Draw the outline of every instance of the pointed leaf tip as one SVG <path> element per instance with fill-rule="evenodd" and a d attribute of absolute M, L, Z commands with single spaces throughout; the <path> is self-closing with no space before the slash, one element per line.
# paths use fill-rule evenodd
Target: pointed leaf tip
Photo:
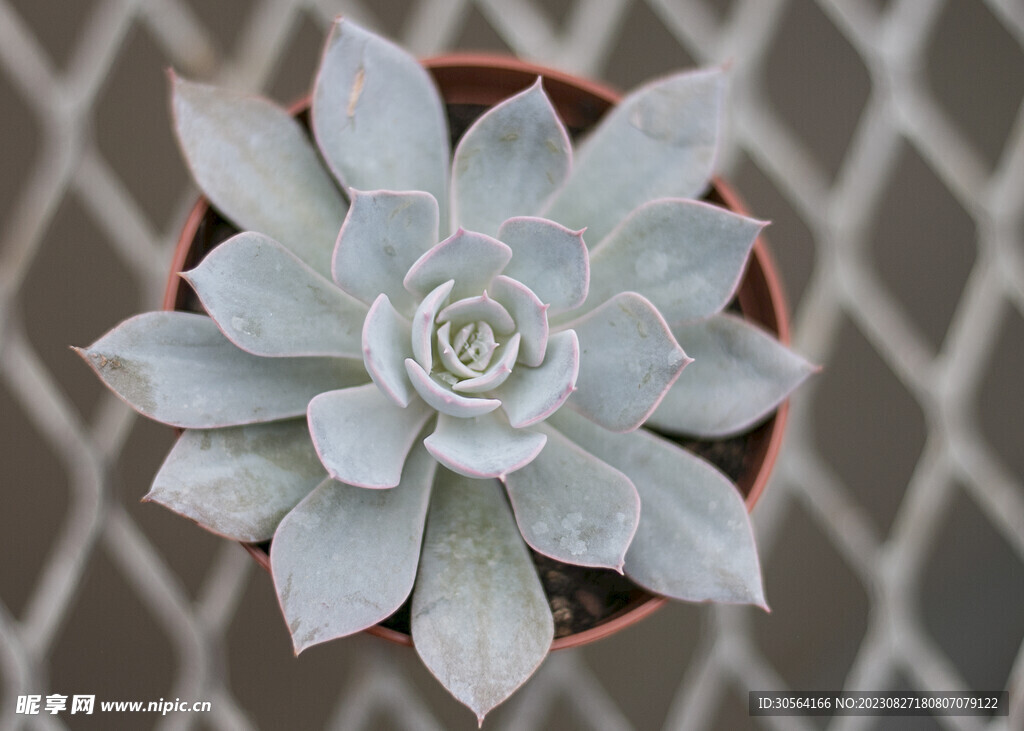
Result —
<path fill-rule="evenodd" d="M 687 356 L 675 339 L 660 313 L 647 299 L 633 292 L 625 292 L 617 295 L 572 324 L 579 339 L 580 363 L 577 388 L 568 403 L 590 419 L 611 431 L 624 432 L 637 429 L 654 410 L 685 367 Z"/>
<path fill-rule="evenodd" d="M 488 110 L 470 128 L 459 142 L 453 161 L 452 192 L 453 216 L 459 225 L 494 236 L 503 221 L 513 216 L 534 215 L 567 177 L 571 167 L 572 149 L 568 134 L 538 78 L 533 85 Z"/>
<path fill-rule="evenodd" d="M 333 27 L 325 45 L 314 86 L 311 115 L 314 134 L 327 162 L 340 182 L 363 190 L 425 191 L 433 195 L 440 205 L 442 230 L 447 230 L 447 185 L 450 156 L 449 139 L 443 105 L 433 80 L 421 65 L 404 49 L 346 19 L 338 19 Z"/>
<path fill-rule="evenodd" d="M 732 297 L 739 283 L 751 249 L 762 227 L 760 222 L 707 203 L 679 198 L 666 198 L 645 203 L 637 208 L 591 251 L 591 279 L 587 299 L 577 316 L 600 305 L 618 292 L 634 291 L 649 299 L 670 325 L 705 318 L 721 310 Z"/>
<path fill-rule="evenodd" d="M 636 487 L 642 502 L 639 526 L 626 555 L 625 572 L 635 583 L 659 594 L 680 600 L 765 605 L 761 570 L 748 513 L 740 493 L 724 475 L 706 461 L 643 429 L 619 435 L 603 429 L 565 408 L 551 417 L 552 426 L 629 477 Z"/>
<path fill-rule="evenodd" d="M 593 242 L 600 240 L 631 211 L 643 202 L 666 197 L 696 198 L 706 187 L 713 169 L 717 151 L 722 104 L 725 94 L 725 78 L 719 69 L 705 69 L 672 75 L 645 84 L 629 94 L 605 116 L 579 149 L 576 163 L 567 182 L 556 194 L 544 214 L 569 226 L 590 225 Z"/>
<path fill-rule="evenodd" d="M 415 647 L 423 662 L 453 696 L 471 709 L 479 723 L 489 711 L 505 700 L 535 672 L 550 649 L 554 631 L 553 620 L 541 584 L 497 480 L 472 480 L 440 468 L 436 477 L 417 582 L 412 600 L 412 632 Z"/>
<path fill-rule="evenodd" d="M 704 320 L 674 327 L 672 332 L 695 356 L 695 361 L 672 387 L 647 422 L 654 427 L 672 434 L 686 433 L 709 438 L 720 438 L 749 428 L 768 417 L 817 368 L 764 331 L 747 321 L 728 313 L 723 313 Z"/>

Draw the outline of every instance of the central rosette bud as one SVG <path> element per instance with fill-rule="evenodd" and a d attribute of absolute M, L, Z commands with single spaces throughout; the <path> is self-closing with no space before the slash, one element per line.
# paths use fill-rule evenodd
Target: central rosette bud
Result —
<path fill-rule="evenodd" d="M 495 388 L 507 378 L 518 355 L 520 338 L 515 332 L 515 321 L 505 307 L 489 297 L 486 291 L 480 296 L 463 299 L 441 310 L 436 319 L 436 359 L 432 364 L 431 375 L 457 391 L 468 393 L 477 393 Z"/>
<path fill-rule="evenodd" d="M 499 406 L 501 394 L 495 391 L 509 379 L 516 364 L 533 351 L 529 360 L 538 363 L 544 360 L 548 336 L 546 308 L 529 289 L 517 281 L 499 275 L 488 279 L 487 286 L 496 293 L 493 298 L 486 289 L 479 295 L 454 299 L 453 293 L 459 290 L 458 282 L 452 279 L 438 285 L 425 296 L 414 313 L 410 330 L 411 358 L 405 359 L 405 369 L 411 385 L 421 398 L 440 412 L 457 417 L 471 417 L 490 412 Z M 513 313 L 522 314 L 522 328 Z M 524 336 L 528 347 L 523 350 Z"/>
<path fill-rule="evenodd" d="M 482 371 L 490 362 L 491 358 L 498 346 L 493 330 L 490 325 L 483 321 L 469 323 L 462 327 L 451 340 L 451 347 L 454 351 L 458 361 L 464 364 L 471 370 L 478 372 Z"/>
<path fill-rule="evenodd" d="M 522 217 L 509 219 L 498 228 L 497 237 L 461 229 L 437 244 L 425 245 L 437 233 L 436 201 L 424 193 L 356 193 L 333 260 L 337 279 L 371 303 L 363 323 L 361 349 L 366 370 L 373 381 L 380 417 L 402 425 L 401 444 L 410 444 L 424 428 L 433 430 L 422 442 L 432 456 L 449 469 L 474 478 L 499 477 L 521 468 L 539 454 L 548 436 L 534 427 L 562 406 L 573 392 L 580 369 L 580 344 L 573 328 L 550 329 L 548 315 L 577 307 L 586 297 L 588 263 L 582 235 L 545 219 Z M 360 479 L 358 485 L 392 487 L 397 475 L 393 470 L 386 479 Z M 315 422 L 324 406 L 318 402 L 312 416 Z M 340 461 L 362 458 L 355 453 Z"/>

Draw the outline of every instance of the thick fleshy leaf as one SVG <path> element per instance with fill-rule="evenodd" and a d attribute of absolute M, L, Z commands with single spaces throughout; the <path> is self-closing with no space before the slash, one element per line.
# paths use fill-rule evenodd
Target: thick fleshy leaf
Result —
<path fill-rule="evenodd" d="M 450 160 L 447 123 L 440 97 L 429 75 L 417 61 L 404 50 L 344 19 L 338 19 L 328 38 L 314 87 L 311 118 L 317 142 L 336 176 L 348 187 L 364 190 L 423 191 L 435 196 L 444 217 L 447 210 L 448 167 Z"/>
<path fill-rule="evenodd" d="M 329 274 L 332 249 L 346 212 L 346 204 L 299 123 L 284 110 L 263 99 L 228 90 L 191 82 L 172 76 L 172 103 L 176 134 L 194 178 L 215 206 L 242 229 L 259 231 L 281 243 L 321 274 Z"/>
<path fill-rule="evenodd" d="M 706 203 L 680 199 L 664 199 L 641 205 L 590 253 L 591 275 L 589 294 L 581 313 L 598 306 L 619 292 L 634 291 L 649 299 L 669 324 L 673 324 L 707 317 L 721 310 L 731 299 L 740 280 L 750 250 L 756 237 L 765 224 Z"/>
<path fill-rule="evenodd" d="M 410 267 L 438 241 L 438 208 L 436 200 L 427 193 L 379 191 L 365 192 L 353 190 L 351 207 L 338 236 L 332 262 L 333 279 L 342 289 L 369 306 L 381 292 L 387 295 L 396 309 L 407 317 L 415 309 L 417 301 L 403 286 L 403 280 Z"/>
<path fill-rule="evenodd" d="M 322 463 L 333 478 L 352 485 L 369 488 L 389 488 L 399 484 L 403 465 L 417 435 L 433 412 L 420 399 L 413 399 L 407 408 L 398 407 L 372 383 L 364 386 L 322 393 L 309 403 L 308 420 L 312 440 Z"/>
<path fill-rule="evenodd" d="M 424 370 L 429 372 L 433 367 L 434 358 L 433 351 L 437 315 L 448 300 L 454 284 L 454 280 L 449 280 L 438 285 L 419 303 L 414 314 L 411 327 L 411 345 L 414 358 Z"/>
<path fill-rule="evenodd" d="M 741 494 L 724 475 L 704 460 L 644 430 L 623 434 L 611 433 L 568 410 L 562 409 L 547 422 L 580 446 L 627 475 L 638 489 L 642 506 L 639 525 L 626 556 L 625 573 L 637 583 L 653 592 L 681 600 L 748 603 L 766 607 L 757 553 L 748 516 Z"/>
<path fill-rule="evenodd" d="M 545 447 L 536 458 L 520 469 L 507 475 L 505 481 L 518 524 L 527 543 L 539 552 L 562 562 L 579 565 L 611 568 L 621 572 L 626 551 L 636 531 L 640 513 L 640 498 L 631 481 L 623 473 L 601 461 L 572 442 L 560 433 L 543 425 L 539 429 L 548 437 Z"/>
<path fill-rule="evenodd" d="M 305 420 L 288 420 L 279 422 L 206 430 L 186 430 L 180 437 L 162 465 L 145 500 L 158 503 L 195 521 L 206 529 L 236 541 L 258 542 L 270 539 L 283 517 L 325 478 L 325 472 L 313 448 Z"/>
<path fill-rule="evenodd" d="M 193 270 L 182 275 L 197 292 L 205 308 L 226 336 L 243 350 L 266 357 L 309 356 L 360 357 L 360 332 L 367 313 L 366 306 L 346 294 L 274 240 L 260 233 L 244 231 L 218 246 Z"/>
<path fill-rule="evenodd" d="M 533 86 L 491 108 L 473 124 L 459 142 L 454 155 L 452 179 L 452 219 L 456 225 L 494 236 L 504 220 L 513 216 L 534 214 L 567 177 L 571 166 L 571 145 L 565 128 L 551 104 L 539 78 Z"/>
<path fill-rule="evenodd" d="M 479 416 L 491 412 L 500 406 L 500 400 L 467 396 L 455 393 L 449 386 L 434 379 L 413 359 L 407 359 L 405 363 L 406 371 L 414 388 L 423 400 L 431 407 L 441 413 L 460 418 Z"/>
<path fill-rule="evenodd" d="M 436 329 L 439 358 L 443 366 L 448 372 L 461 378 L 474 378 L 477 374 L 460 360 L 450 338 L 451 323 L 445 323 Z"/>
<path fill-rule="evenodd" d="M 481 294 L 496 275 L 500 274 L 511 258 L 512 253 L 508 246 L 489 236 L 460 229 L 455 234 L 435 246 L 412 265 L 405 278 L 404 285 L 411 292 L 424 295 L 439 285 L 451 279 L 456 280 L 451 296 L 454 301 Z"/>
<path fill-rule="evenodd" d="M 271 545 L 271 567 L 277 594 L 291 633 L 296 655 L 309 646 L 364 630 L 389 616 L 405 602 L 414 585 L 429 498 L 436 464 L 420 445 L 408 455 L 400 484 L 391 490 L 369 490 L 331 480 L 326 480 L 283 519 Z"/>
<path fill-rule="evenodd" d="M 543 215 L 572 228 L 587 228 L 589 242 L 598 242 L 631 211 L 644 202 L 665 197 L 697 198 L 707 186 L 714 164 L 719 134 L 720 114 L 726 86 L 725 75 L 720 68 L 678 74 L 652 82 L 635 90 L 605 116 L 597 128 L 578 149 L 574 168 L 568 180 Z"/>
<path fill-rule="evenodd" d="M 580 365 L 576 391 L 567 402 L 590 419 L 611 431 L 622 432 L 637 428 L 653 411 L 690 360 L 678 344 L 658 311 L 642 296 L 627 291 L 616 296 L 572 324 L 579 339 Z"/>
<path fill-rule="evenodd" d="M 583 231 L 574 231 L 546 219 L 530 217 L 516 217 L 505 221 L 499 230 L 498 238 L 512 249 L 513 256 L 503 274 L 528 286 L 541 301 L 550 306 L 552 314 L 574 309 L 582 304 L 587 295 L 590 275 L 587 249 L 583 239 Z"/>
<path fill-rule="evenodd" d="M 481 374 L 475 377 L 460 381 L 453 386 L 453 390 L 462 393 L 474 394 L 488 392 L 501 386 L 511 375 L 518 355 L 521 339 L 520 333 L 515 333 L 503 347 L 498 358 Z"/>
<path fill-rule="evenodd" d="M 515 328 L 515 323 L 512 317 L 504 307 L 485 292 L 479 296 L 466 298 L 450 304 L 438 314 L 437 322 L 442 323 L 450 322 L 459 327 L 470 322 L 485 321 L 497 332 L 501 334 L 511 334 Z"/>
<path fill-rule="evenodd" d="M 703 321 L 674 327 L 673 332 L 678 341 L 684 343 L 694 362 L 673 386 L 646 423 L 652 426 L 671 433 L 683 433 L 706 437 L 719 437 L 745 430 L 764 418 L 815 370 L 814 366 L 757 327 L 734 315 L 723 313 Z"/>
<path fill-rule="evenodd" d="M 362 344 L 364 364 L 370 376 L 383 393 L 401 407 L 407 407 L 415 394 L 405 372 L 404 360 L 412 354 L 410 323 L 398 314 L 385 294 L 381 294 L 370 308 L 362 330 Z"/>
<path fill-rule="evenodd" d="M 541 421 L 559 408 L 573 392 L 579 371 L 579 344 L 575 331 L 567 330 L 549 337 L 546 356 L 541 366 L 534 368 L 519 364 L 496 394 L 499 399 L 511 425 L 516 428 L 521 428 Z"/>
<path fill-rule="evenodd" d="M 462 418 L 439 414 L 436 430 L 423 441 L 431 454 L 448 469 L 473 478 L 501 477 L 520 468 L 535 458 L 545 444 L 546 436 L 533 430 L 512 428 L 504 417 L 497 413 L 489 413 L 478 417 Z"/>
<path fill-rule="evenodd" d="M 241 350 L 228 341 L 209 317 L 190 313 L 161 311 L 141 314 L 123 322 L 87 348 L 76 350 L 121 399 L 145 416 L 180 428 L 211 428 L 277 420 L 301 415 L 316 394 L 367 382 L 368 377 L 360 360 L 335 358 L 261 358 Z"/>
<path fill-rule="evenodd" d="M 485 714 L 508 697 L 535 672 L 550 649 L 554 631 L 552 616 L 539 579 L 497 480 L 474 481 L 441 469 L 436 476 L 417 582 L 413 593 L 411 626 L 414 646 L 424 663 L 454 697 L 469 707 L 481 723 Z"/>
<path fill-rule="evenodd" d="M 522 339 L 520 346 L 519 357 L 520 362 L 533 367 L 538 366 L 544 361 L 549 333 L 547 306 L 525 285 L 503 275 L 494 278 L 490 285 L 490 292 L 494 299 L 500 301 L 511 314 L 516 324 L 516 328 Z"/>

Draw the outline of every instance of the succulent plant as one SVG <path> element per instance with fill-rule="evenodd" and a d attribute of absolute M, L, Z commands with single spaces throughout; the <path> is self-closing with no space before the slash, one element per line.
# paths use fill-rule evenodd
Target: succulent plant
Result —
<path fill-rule="evenodd" d="M 807 362 L 740 317 L 725 313 L 762 223 L 693 199 L 708 187 L 716 149 L 725 75 L 717 69 L 673 75 L 633 91 L 590 133 L 577 154 L 540 81 L 483 114 L 450 153 L 444 108 L 430 77 L 408 53 L 347 21 L 337 21 L 327 42 L 311 101 L 315 146 L 297 120 L 268 101 L 171 77 L 176 133 L 195 179 L 214 205 L 243 231 L 213 250 L 198 267 L 184 274 L 209 314 L 154 312 L 132 317 L 80 352 L 107 385 L 141 414 L 184 430 L 146 495 L 216 533 L 244 542 L 271 541 L 272 576 L 296 650 L 365 629 L 393 614 L 412 594 L 411 627 L 415 649 L 444 686 L 481 719 L 537 669 L 552 644 L 553 620 L 527 547 L 565 563 L 617 569 L 652 592 L 684 600 L 765 604 L 756 551 L 742 496 L 719 470 L 651 431 L 714 437 L 741 432 L 769 414 L 812 370 Z"/>

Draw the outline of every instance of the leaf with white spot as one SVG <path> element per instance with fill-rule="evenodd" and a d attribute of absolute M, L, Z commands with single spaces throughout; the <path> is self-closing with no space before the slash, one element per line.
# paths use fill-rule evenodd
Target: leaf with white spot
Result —
<path fill-rule="evenodd" d="M 411 627 L 414 647 L 428 668 L 455 698 L 469 707 L 481 723 L 488 712 L 507 698 L 534 673 L 550 649 L 554 631 L 553 620 L 539 578 L 497 480 L 474 480 L 440 469 L 435 480 L 418 577 L 413 594 Z"/>
<path fill-rule="evenodd" d="M 264 358 L 247 353 L 228 341 L 209 317 L 190 313 L 161 311 L 140 314 L 123 322 L 87 348 L 76 350 L 115 393 L 143 416 L 180 428 L 212 428 L 270 421 L 301 415 L 316 394 L 364 383 L 369 379 L 361 360 L 337 358 Z"/>
<path fill-rule="evenodd" d="M 151 489 L 143 500 L 158 503 L 195 521 L 208 530 L 237 541 L 254 542 L 269 540 L 283 517 L 324 479 L 325 472 L 313 448 L 305 420 L 289 420 L 277 422 L 208 430 L 187 430 L 181 435 L 157 474 Z"/>
<path fill-rule="evenodd" d="M 698 457 L 644 430 L 623 434 L 613 433 L 564 408 L 550 418 L 549 423 L 578 445 L 628 476 L 641 496 L 640 523 L 626 556 L 625 573 L 636 583 L 659 594 L 680 600 L 754 604 L 766 608 L 759 563 L 750 522 L 742 496 L 732 483 L 714 467 Z"/>
<path fill-rule="evenodd" d="M 746 430 L 766 417 L 815 370 L 814 366 L 753 324 L 735 316 L 723 313 L 706 320 L 673 328 L 673 333 L 694 358 L 694 362 L 675 383 L 646 423 L 668 433 L 685 433 L 707 438 L 718 438 Z"/>
<path fill-rule="evenodd" d="M 630 93 L 606 115 L 578 149 L 574 168 L 568 180 L 542 215 L 572 228 L 587 228 L 588 241 L 598 242 L 635 208 L 645 202 L 666 197 L 697 198 L 706 188 L 712 172 L 718 144 L 721 111 L 726 85 L 725 73 L 718 68 L 676 74 L 644 85 Z"/>
<path fill-rule="evenodd" d="M 706 203 L 680 199 L 664 199 L 641 205 L 590 253 L 591 276 L 589 294 L 582 308 L 572 314 L 577 316 L 603 303 L 619 292 L 634 291 L 648 298 L 670 325 L 706 317 L 720 311 L 731 299 L 739 283 L 751 248 L 764 223 L 728 211 Z"/>
<path fill-rule="evenodd" d="M 624 474 L 593 456 L 550 427 L 542 424 L 539 428 L 547 437 L 547 442 L 538 456 L 520 469 L 507 475 L 505 481 L 519 527 L 527 543 L 536 550 L 559 561 L 577 565 L 612 568 L 621 572 L 625 555 L 636 530 L 641 508 L 636 488 Z"/>

